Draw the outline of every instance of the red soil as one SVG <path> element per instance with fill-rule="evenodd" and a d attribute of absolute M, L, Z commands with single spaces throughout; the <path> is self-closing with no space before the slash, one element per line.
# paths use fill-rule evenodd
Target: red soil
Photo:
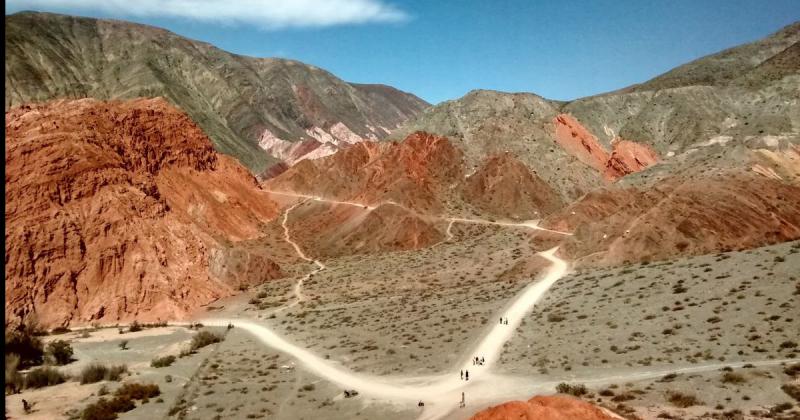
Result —
<path fill-rule="evenodd" d="M 612 420 L 620 418 L 608 414 L 603 410 L 583 401 L 565 396 L 558 395 L 554 396 L 536 396 L 526 402 L 520 401 L 507 402 L 484 410 L 472 417 L 471 420 Z"/>

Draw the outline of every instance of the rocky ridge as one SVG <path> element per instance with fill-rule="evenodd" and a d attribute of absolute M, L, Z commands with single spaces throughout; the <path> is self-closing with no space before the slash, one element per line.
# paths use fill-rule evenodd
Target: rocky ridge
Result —
<path fill-rule="evenodd" d="M 218 154 L 202 131 L 186 116 L 161 99 L 142 99 L 124 102 L 87 99 L 71 101 L 60 100 L 38 105 L 25 105 L 6 112 L 6 323 L 12 323 L 34 313 L 45 327 L 87 322 L 148 321 L 180 318 L 188 311 L 247 286 L 281 275 L 280 267 L 264 255 L 251 255 L 247 267 L 229 268 L 223 255 L 236 247 L 236 242 L 261 236 L 261 226 L 277 215 L 277 207 L 259 189 L 255 179 L 233 159 Z M 239 270 L 249 270 L 251 275 L 239 277 Z"/>

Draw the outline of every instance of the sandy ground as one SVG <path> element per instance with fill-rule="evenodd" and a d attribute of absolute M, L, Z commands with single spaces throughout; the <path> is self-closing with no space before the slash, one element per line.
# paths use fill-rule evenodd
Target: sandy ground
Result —
<path fill-rule="evenodd" d="M 75 333 L 57 337 L 73 340 L 77 361 L 62 369 L 75 372 L 91 360 L 127 364 L 133 373 L 126 380 L 159 383 L 163 396 L 126 414 L 123 418 L 212 418 L 465 418 L 491 404 L 554 392 L 558 382 L 585 382 L 590 390 L 586 398 L 634 418 L 656 418 L 663 413 L 686 419 L 738 409 L 751 417 L 791 400 L 779 387 L 791 380 L 773 360 L 795 358 L 799 315 L 797 303 L 800 242 L 754 250 L 603 270 L 579 270 L 558 280 L 529 315 L 513 321 L 520 323 L 498 360 L 491 360 L 492 371 L 471 381 L 467 408 L 455 411 L 455 394 L 445 410 L 417 409 L 416 404 L 365 397 L 343 398 L 344 387 L 306 370 L 296 359 L 266 346 L 240 327 L 229 331 L 226 341 L 162 369 L 150 368 L 149 361 L 157 355 L 177 354 L 193 332 L 177 326 L 120 335 L 115 329 L 92 332 L 86 339 Z M 338 258 L 322 261 L 326 269 L 307 277 L 318 266 L 291 254 L 294 247 L 284 241 L 278 248 L 290 277 L 266 283 L 236 297 L 215 302 L 200 317 L 250 319 L 275 331 L 289 342 L 351 372 L 407 386 L 444 380 L 436 375 L 460 370 L 469 354 L 495 325 L 504 307 L 551 264 L 530 245 L 531 233 L 526 229 L 459 223 L 450 225 L 450 240 L 424 250 Z M 46 389 L 53 392 L 30 391 L 6 399 L 13 407 L 21 396 L 37 403 L 40 414 L 56 418 L 96 400 L 96 388 L 69 383 Z M 681 409 L 668 401 L 670 391 L 696 395 L 701 405 Z M 734 383 L 723 379 L 722 366 L 737 361 Z M 119 350 L 118 343 L 127 339 L 129 350 Z M 747 361 L 764 362 L 754 367 L 744 367 Z"/>
<path fill-rule="evenodd" d="M 560 280 L 518 329 L 502 356 L 498 370 L 503 373 L 529 375 L 562 376 L 568 379 L 630 369 L 663 369 L 714 362 L 752 361 L 800 357 L 800 349 L 791 346 L 800 341 L 800 308 L 797 295 L 800 291 L 800 241 L 751 250 L 603 270 L 578 271 Z M 779 389 L 787 378 L 781 378 L 779 366 L 768 369 L 742 369 L 745 381 L 740 384 L 720 383 L 721 372 L 679 376 L 672 381 L 635 384 L 642 393 L 624 404 L 637 408 L 655 406 L 658 414 L 664 405 L 671 407 L 665 396 L 667 391 L 678 390 L 698 396 L 704 403 L 701 407 L 678 414 L 678 418 L 691 418 L 695 411 L 714 411 L 714 407 L 721 406 L 726 410 L 739 409 L 746 413 L 793 400 Z"/>
<path fill-rule="evenodd" d="M 424 250 L 339 258 L 325 261 L 327 268 L 303 283 L 303 294 L 307 301 L 297 307 L 275 312 L 281 306 L 293 301 L 292 290 L 298 277 L 270 282 L 244 296 L 217 303 L 225 309 L 212 311 L 214 317 L 247 317 L 259 319 L 296 343 L 341 363 L 356 371 L 382 375 L 402 373 L 408 375 L 433 373 L 454 367 L 463 356 L 463 348 L 474 345 L 477 338 L 495 323 L 494 315 L 515 294 L 534 279 L 539 272 L 550 263 L 533 255 L 537 252 L 528 245 L 528 233 L 523 229 L 512 229 L 489 226 L 456 224 L 452 229 L 458 240 Z M 259 292 L 268 297 L 258 299 Z"/>
<path fill-rule="evenodd" d="M 64 419 L 78 415 L 81 409 L 99 399 L 98 390 L 103 386 L 111 393 L 124 382 L 153 383 L 159 385 L 161 396 L 120 417 L 133 419 L 166 417 L 170 406 L 201 364 L 214 351 L 215 345 L 200 349 L 195 355 L 177 359 L 170 367 L 154 368 L 150 366 L 151 359 L 172 354 L 177 356 L 189 343 L 196 331 L 181 327 L 170 326 L 157 328 L 148 328 L 137 332 L 120 334 L 117 328 L 104 328 L 88 332 L 88 337 L 81 331 L 43 337 L 45 342 L 60 339 L 69 341 L 73 347 L 75 361 L 58 369 L 70 376 L 77 376 L 86 365 L 96 362 L 109 366 L 116 365 L 126 365 L 130 374 L 124 376 L 121 382 L 102 381 L 94 384 L 81 385 L 76 378 L 62 384 L 37 390 L 27 390 L 19 394 L 6 396 L 6 402 L 11 418 L 26 419 L 30 418 L 53 419 Z M 30 415 L 24 415 L 21 402 L 23 398 L 34 404 L 35 412 Z M 122 350 L 118 345 L 123 341 L 127 341 L 127 350 Z"/>

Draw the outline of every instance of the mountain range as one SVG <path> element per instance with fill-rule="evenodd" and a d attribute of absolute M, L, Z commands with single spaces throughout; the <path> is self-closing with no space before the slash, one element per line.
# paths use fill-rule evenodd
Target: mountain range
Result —
<path fill-rule="evenodd" d="M 14 296 L 5 312 L 17 318 L 52 307 L 52 325 L 102 319 L 156 318 L 184 313 L 245 286 L 282 275 L 282 265 L 294 263 L 275 250 L 283 228 L 292 229 L 299 244 L 316 256 L 328 258 L 426 248 L 451 237 L 448 217 L 523 222 L 537 219 L 542 226 L 573 235 L 537 235 L 531 241 L 538 246 L 562 245 L 562 252 L 579 265 L 615 265 L 752 247 L 800 238 L 800 66 L 798 62 L 800 23 L 793 24 L 762 40 L 693 61 L 646 82 L 605 94 L 562 103 L 531 94 L 476 90 L 459 99 L 432 106 L 414 96 L 387 86 L 347 83 L 316 67 L 289 60 L 244 58 L 154 27 L 116 21 L 27 12 L 6 16 L 6 165 L 11 248 L 7 249 L 6 290 Z M 205 163 L 181 161 L 186 145 L 178 130 L 141 116 L 157 112 L 188 127 Z M 177 235 L 187 252 L 163 254 L 178 240 L 136 217 L 119 217 L 139 205 L 132 197 L 142 197 L 151 209 L 138 213 L 185 232 Z M 280 225 L 281 201 L 276 192 L 320 199 L 296 210 L 302 215 Z M 133 284 L 138 287 L 121 308 L 100 308 L 97 303 Z M 99 277 L 117 286 L 98 290 L 87 286 Z M 117 228 L 125 242 L 98 240 L 97 233 L 107 238 Z M 151 280 L 148 273 L 168 273 L 168 285 Z M 104 127 L 88 136 L 71 133 L 75 128 Z M 202 292 L 215 282 L 225 285 L 218 294 Z M 220 178 L 213 191 L 199 184 L 214 177 Z M 108 119 L 125 123 L 123 130 L 104 125 Z M 358 203 L 357 207 L 332 206 L 330 202 Z M 157 268 L 142 271 L 141 259 Z"/>
<path fill-rule="evenodd" d="M 279 163 L 292 163 L 306 156 L 320 156 L 332 153 L 341 146 L 363 139 L 380 139 L 429 105 L 418 97 L 384 85 L 347 83 L 322 69 L 292 60 L 247 57 L 226 52 L 207 43 L 191 40 L 160 28 L 120 21 L 77 17 L 46 13 L 24 12 L 6 16 L 5 109 L 27 103 L 62 98 L 128 99 L 142 97 L 163 97 L 188 114 L 207 134 L 218 151 L 235 157 L 256 175 Z"/>

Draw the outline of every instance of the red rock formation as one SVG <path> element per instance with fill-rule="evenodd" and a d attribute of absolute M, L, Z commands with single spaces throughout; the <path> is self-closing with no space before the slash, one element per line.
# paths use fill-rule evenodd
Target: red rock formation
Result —
<path fill-rule="evenodd" d="M 606 164 L 604 175 L 607 179 L 617 179 L 632 173 L 638 172 L 658 162 L 659 159 L 657 153 L 647 145 L 617 138 L 613 143 L 613 151 Z"/>
<path fill-rule="evenodd" d="M 480 209 L 492 214 L 513 219 L 540 218 L 555 211 L 564 206 L 557 193 L 526 166 L 509 153 L 488 157 L 473 175 L 468 176 L 464 190 L 464 195 L 466 200 Z"/>
<path fill-rule="evenodd" d="M 374 204 L 392 201 L 413 209 L 425 212 L 437 212 L 441 210 L 440 198 L 443 194 L 443 189 L 453 181 L 462 179 L 462 155 L 446 138 L 419 132 L 411 135 L 402 142 L 364 142 L 353 145 L 333 155 L 318 159 L 301 161 L 282 174 L 265 182 L 264 187 L 269 190 L 290 191 L 347 201 Z"/>
<path fill-rule="evenodd" d="M 258 188 L 252 176 L 232 159 L 217 154 L 202 131 L 186 116 L 161 99 L 104 102 L 86 99 L 19 107 L 6 112 L 6 323 L 13 323 L 34 312 L 45 326 L 94 321 L 176 319 L 198 306 L 232 293 L 239 284 L 225 282 L 209 273 L 209 258 L 222 242 L 227 251 L 238 241 L 259 236 L 261 225 L 276 215 L 276 207 Z M 279 267 L 269 260 L 260 259 L 261 276 L 237 281 L 255 282 L 279 275 Z"/>
<path fill-rule="evenodd" d="M 608 153 L 595 136 L 591 133 L 569 114 L 560 114 L 555 117 L 553 121 L 555 128 L 555 136 L 556 140 L 563 149 L 583 163 L 601 172 L 605 171 L 606 163 L 609 158 Z"/>
<path fill-rule="evenodd" d="M 694 179 L 680 177 L 668 178 L 647 189 L 611 187 L 591 192 L 577 202 L 563 209 L 546 220 L 544 225 L 556 229 L 575 232 L 574 236 L 568 238 L 562 249 L 571 260 L 590 256 L 583 263 L 609 264 L 662 259 L 677 255 L 698 255 L 713 252 L 746 249 L 800 238 L 800 187 L 750 172 L 730 172 L 711 177 Z"/>
<path fill-rule="evenodd" d="M 293 210 L 289 224 L 295 240 L 302 245 L 306 252 L 317 257 L 336 257 L 345 255 L 418 249 L 430 246 L 444 239 L 444 234 L 437 230 L 435 224 L 436 220 L 414 213 L 402 207 L 394 205 L 383 205 L 371 211 L 355 206 L 332 205 L 328 203 L 312 201 Z"/>
<path fill-rule="evenodd" d="M 571 116 L 567 114 L 560 114 L 554 118 L 555 136 L 557 142 L 565 151 L 587 165 L 599 171 L 607 181 L 614 181 L 628 174 L 640 171 L 658 162 L 658 156 L 654 150 L 646 145 L 618 138 L 613 141 L 613 150 L 610 155 L 596 137 Z"/>
<path fill-rule="evenodd" d="M 566 396 L 558 395 L 554 396 L 536 396 L 526 402 L 520 401 L 507 402 L 484 410 L 473 416 L 470 420 L 614 420 L 620 417 L 609 414 L 605 411 L 586 402 Z"/>

